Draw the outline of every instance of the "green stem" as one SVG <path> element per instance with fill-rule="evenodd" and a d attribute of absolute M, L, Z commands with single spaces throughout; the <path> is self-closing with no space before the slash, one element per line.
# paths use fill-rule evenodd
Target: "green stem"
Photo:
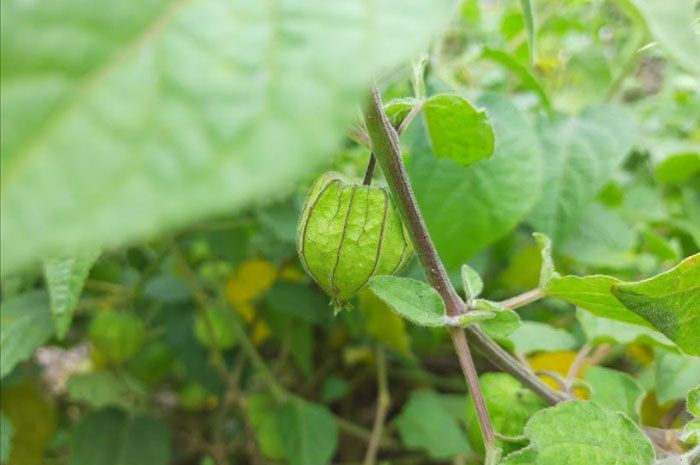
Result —
<path fill-rule="evenodd" d="M 460 315 L 465 309 L 465 304 L 459 296 L 449 280 L 444 266 L 432 241 L 418 206 L 400 154 L 398 135 L 386 117 L 378 90 L 375 85 L 372 90 L 372 100 L 365 114 L 365 120 L 372 149 L 384 173 L 385 177 L 397 203 L 398 208 L 404 220 L 429 283 L 439 292 L 445 302 L 447 314 L 451 316 Z M 450 335 L 477 412 L 485 448 L 491 451 L 495 446 L 494 430 L 488 415 L 488 411 L 479 386 L 478 377 L 464 332 L 456 328 L 450 330 Z"/>
<path fill-rule="evenodd" d="M 376 459 L 387 415 L 390 405 L 390 395 L 388 387 L 388 380 L 386 362 L 386 354 L 382 348 L 378 347 L 376 351 L 377 377 L 377 387 L 378 391 L 377 398 L 377 404 L 372 432 L 364 459 L 363 465 L 375 465 Z"/>
<path fill-rule="evenodd" d="M 432 242 L 414 196 L 408 176 L 404 167 L 399 148 L 398 136 L 391 126 L 384 113 L 379 94 L 375 86 L 372 93 L 372 99 L 365 113 L 365 121 L 373 150 L 382 169 L 396 201 L 399 210 L 406 224 L 429 283 L 439 292 L 445 302 L 448 315 L 459 315 L 465 308 L 465 304 L 456 292 L 448 278 L 444 267 Z M 470 343 L 476 347 L 490 360 L 501 369 L 515 377 L 550 404 L 555 404 L 568 398 L 564 395 L 552 389 L 538 378 L 530 369 L 521 364 L 485 334 L 477 327 L 472 326 L 465 330 Z"/>

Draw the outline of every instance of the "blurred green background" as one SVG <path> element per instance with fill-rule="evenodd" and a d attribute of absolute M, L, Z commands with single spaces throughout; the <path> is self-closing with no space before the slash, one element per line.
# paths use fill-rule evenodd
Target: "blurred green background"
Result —
<path fill-rule="evenodd" d="M 556 267 L 560 274 L 608 274 L 627 281 L 650 277 L 697 253 L 700 246 L 700 33 L 698 2 L 690 0 L 468 0 L 458 3 L 422 0 L 249 2 L 216 0 L 119 2 L 2 0 L 1 6 L 2 184 L 1 463 L 97 465 L 370 464 L 483 463 L 483 446 L 447 332 L 408 324 L 366 290 L 335 318 L 327 297 L 300 268 L 295 246 L 297 220 L 309 184 L 328 169 L 361 180 L 370 150 L 354 141 L 372 76 L 398 119 L 420 99 L 443 93 L 455 94 L 486 112 L 496 138 L 493 157 L 465 166 L 432 155 L 439 143 L 423 111 L 400 138 L 408 171 L 432 236 L 457 288 L 460 265 L 467 262 L 484 277 L 484 297 L 497 301 L 537 287 L 542 259 L 531 232 L 545 232 L 553 241 Z M 597 357 L 577 375 L 595 388 L 613 377 L 631 386 L 631 399 L 608 401 L 645 426 L 674 429 L 689 419 L 681 406 L 689 389 L 700 382 L 699 358 L 680 354 L 672 341 L 646 328 L 607 319 L 549 297 L 519 311 L 521 327 L 497 341 L 532 367 L 565 375 L 583 345 Z M 475 354 L 493 421 L 500 433 L 519 437 L 528 418 L 545 405 L 517 382 Z M 364 460 L 379 399 L 377 384 L 391 399 L 377 457 Z M 424 279 L 415 258 L 402 275 Z M 523 444 L 505 443 L 507 452 Z"/>

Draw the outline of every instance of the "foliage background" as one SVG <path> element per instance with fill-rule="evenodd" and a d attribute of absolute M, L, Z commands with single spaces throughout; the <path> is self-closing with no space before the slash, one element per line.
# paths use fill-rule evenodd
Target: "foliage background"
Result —
<path fill-rule="evenodd" d="M 363 101 L 370 77 L 379 76 L 385 100 L 456 94 L 485 112 L 496 136 L 493 155 L 488 159 L 454 133 L 438 111 L 427 105 L 402 137 L 407 167 L 430 232 L 458 288 L 460 265 L 467 262 L 485 278 L 484 297 L 499 301 L 538 286 L 541 261 L 533 230 L 551 236 L 558 273 L 584 276 L 601 273 L 631 282 L 665 271 L 700 248 L 700 55 L 697 2 L 648 0 L 544 0 L 532 2 L 533 31 L 519 1 L 464 1 L 456 8 L 446 1 L 295 2 L 156 1 L 99 5 L 80 0 L 45 3 L 2 0 L 2 185 L 1 456 L 3 463 L 95 465 L 285 463 L 295 465 L 363 462 L 378 403 L 389 406 L 378 458 L 389 463 L 483 463 L 478 427 L 445 330 L 409 325 L 366 290 L 348 310 L 333 318 L 327 297 L 302 273 L 295 251 L 296 222 L 311 180 L 330 168 L 361 179 L 370 151 L 343 135 Z M 560 290 L 565 299 L 547 298 L 518 311 L 523 324 L 498 341 L 534 368 L 565 375 L 584 346 L 591 355 L 575 377 L 588 384 L 575 392 L 648 427 L 677 430 L 692 418 L 685 408 L 686 394 L 700 382 L 700 362 L 657 331 L 612 317 L 618 306 L 579 300 Z M 496 430 L 515 437 L 543 403 L 486 359 L 476 359 Z M 472 158 L 468 167 L 441 156 L 441 142 Z M 450 108 L 459 126 L 472 106 Z M 415 259 L 403 275 L 424 279 Z M 664 447 L 677 452 L 689 446 L 676 439 Z M 446 125 L 443 138 L 432 130 Z M 506 452 L 523 445 L 506 443 Z"/>

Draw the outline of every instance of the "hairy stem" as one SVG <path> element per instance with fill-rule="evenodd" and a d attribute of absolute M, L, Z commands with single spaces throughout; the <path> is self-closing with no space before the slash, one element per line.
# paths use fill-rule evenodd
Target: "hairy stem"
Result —
<path fill-rule="evenodd" d="M 365 118 L 371 145 L 397 203 L 398 208 L 407 226 L 417 254 L 429 282 L 441 295 L 445 303 L 448 315 L 453 316 L 462 313 L 465 308 L 465 304 L 457 293 L 449 280 L 443 264 L 432 241 L 419 209 L 401 157 L 397 134 L 385 115 L 378 89 L 374 86 L 372 90 L 372 100 L 366 112 Z M 453 329 L 450 333 L 466 381 L 475 404 L 486 450 L 492 450 L 495 442 L 493 429 L 478 381 L 478 377 L 463 330 Z"/>
<path fill-rule="evenodd" d="M 404 220 L 429 283 L 439 292 L 445 302 L 448 315 L 457 315 L 464 311 L 465 305 L 450 282 L 443 264 L 439 257 L 420 212 L 402 161 L 398 141 L 398 136 L 385 116 L 378 91 L 375 86 L 372 93 L 372 99 L 365 113 L 365 121 L 372 147 L 395 199 L 399 210 Z M 522 365 L 478 328 L 470 325 L 466 330 L 468 340 L 499 368 L 515 377 L 550 404 L 555 404 L 568 398 L 564 395 L 552 389 L 539 379 L 529 368 Z"/>
<path fill-rule="evenodd" d="M 525 306 L 531 303 L 539 300 L 544 297 L 544 292 L 539 288 L 537 288 L 499 302 L 499 305 L 512 310 Z"/>

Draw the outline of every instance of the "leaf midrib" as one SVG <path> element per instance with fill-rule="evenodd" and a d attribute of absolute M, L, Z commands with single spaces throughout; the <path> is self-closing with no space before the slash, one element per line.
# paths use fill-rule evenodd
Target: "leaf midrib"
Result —
<path fill-rule="evenodd" d="M 15 156 L 7 156 L 8 161 L 3 168 L 0 176 L 2 186 L 0 192 L 5 192 L 10 180 L 16 172 L 20 170 L 34 154 L 38 153 L 35 149 L 46 139 L 61 122 L 65 116 L 86 99 L 90 92 L 109 75 L 110 71 L 134 54 L 150 38 L 159 34 L 175 17 L 178 12 L 193 0 L 174 0 L 163 10 L 127 41 L 124 46 L 115 50 L 91 72 L 87 73 L 63 102 L 36 130 L 33 137 L 29 137 L 17 150 Z"/>

